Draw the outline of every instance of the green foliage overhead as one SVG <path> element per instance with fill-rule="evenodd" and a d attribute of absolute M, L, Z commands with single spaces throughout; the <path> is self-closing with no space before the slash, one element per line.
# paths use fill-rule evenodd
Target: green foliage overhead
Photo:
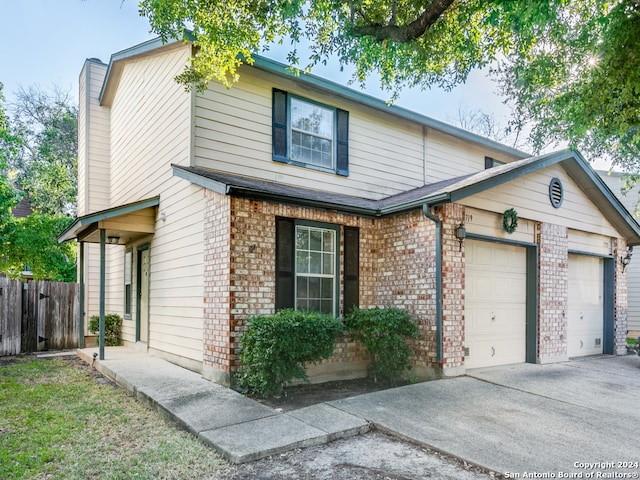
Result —
<path fill-rule="evenodd" d="M 606 156 L 628 171 L 639 173 L 640 119 L 640 3 L 636 0 L 547 0 L 525 1 L 501 0 L 390 0 L 370 1 L 286 0 L 238 0 L 233 2 L 184 0 L 141 0 L 141 14 L 148 16 L 152 30 L 166 38 L 180 38 L 192 31 L 196 53 L 179 79 L 188 87 L 206 88 L 209 81 L 218 80 L 228 86 L 238 79 L 238 67 L 242 62 L 251 63 L 251 56 L 277 43 L 291 43 L 288 60 L 295 69 L 306 71 L 332 58 L 353 70 L 353 80 L 360 83 L 373 76 L 394 96 L 401 87 L 441 87 L 449 89 L 466 80 L 471 69 L 491 65 L 508 98 L 514 105 L 513 131 L 530 134 L 533 145 L 539 150 L 551 143 L 566 141 L 593 159 Z M 309 59 L 300 59 L 300 47 L 309 49 Z"/>
<path fill-rule="evenodd" d="M 44 209 L 37 210 L 26 218 L 15 218 L 11 212 L 23 196 L 16 186 L 20 178 L 16 171 L 16 166 L 21 164 L 21 152 L 25 151 L 25 140 L 20 135 L 24 132 L 19 128 L 12 127 L 4 108 L 4 98 L 2 94 L 2 84 L 0 84 L 0 271 L 11 277 L 20 277 L 25 268 L 29 266 L 35 280 L 76 281 L 75 245 L 71 243 L 59 245 L 56 237 L 73 221 L 70 217 Z M 46 179 L 46 190 L 52 192 L 58 178 L 67 176 L 66 169 L 58 175 L 52 175 Z M 47 168 L 29 169 L 32 173 L 37 170 L 44 172 Z M 48 202 L 47 194 L 43 193 L 43 202 Z M 45 148 L 47 140 L 39 144 Z"/>
<path fill-rule="evenodd" d="M 374 379 L 393 383 L 404 375 L 411 369 L 410 357 L 414 354 L 407 343 L 407 338 L 418 338 L 418 330 L 416 325 L 408 314 L 403 310 L 395 308 L 377 308 L 363 309 L 353 308 L 346 317 L 346 328 L 355 335 L 356 340 L 360 341 L 371 355 L 373 360 Z"/>
<path fill-rule="evenodd" d="M 330 357 L 333 353 L 338 335 L 342 332 L 343 326 L 341 321 L 330 315 L 312 312 L 297 311 L 286 309 L 273 315 L 252 317 L 248 321 L 245 331 L 241 337 L 242 352 L 241 357 L 243 369 L 239 378 L 240 383 L 251 391 L 263 395 L 279 394 L 284 385 L 295 379 L 307 380 L 305 365 L 317 362 Z"/>
<path fill-rule="evenodd" d="M 43 213 L 54 215 L 74 216 L 76 212 L 77 174 L 77 108 L 67 93 L 56 88 L 50 93 L 34 87 L 17 91 L 15 103 L 11 106 L 12 116 L 9 127 L 15 139 L 13 150 L 6 155 L 9 172 L 15 185 L 28 197 L 31 207 Z"/>

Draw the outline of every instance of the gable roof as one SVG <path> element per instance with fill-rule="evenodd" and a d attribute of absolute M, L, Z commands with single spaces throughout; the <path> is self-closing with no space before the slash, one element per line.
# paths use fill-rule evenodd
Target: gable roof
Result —
<path fill-rule="evenodd" d="M 284 64 L 259 55 L 252 55 L 253 64 L 248 68 L 255 68 L 278 76 L 287 78 L 304 85 L 359 104 L 364 105 L 382 112 L 386 115 L 392 115 L 453 136 L 468 142 L 503 153 L 509 156 L 517 158 L 525 158 L 531 156 L 527 152 L 508 146 L 474 133 L 407 109 L 394 105 L 390 105 L 385 101 L 362 92 L 344 86 L 316 75 L 301 72 L 297 74 Z M 110 105 L 118 85 L 124 64 L 129 61 L 154 54 L 163 49 L 167 50 L 178 48 L 195 39 L 188 31 L 182 41 L 173 39 L 165 43 L 159 37 L 113 54 L 110 59 L 99 99 L 101 105 Z"/>
<path fill-rule="evenodd" d="M 412 189 L 380 200 L 373 200 L 338 194 L 224 173 L 202 168 L 172 165 L 174 175 L 222 194 L 247 197 L 326 209 L 371 217 L 383 217 L 422 208 L 457 202 L 470 196 L 556 164 L 561 164 L 570 176 L 615 228 L 620 232 L 630 245 L 640 245 L 640 226 L 594 170 L 578 152 L 566 150 L 527 158 L 469 175 L 462 176 Z"/>

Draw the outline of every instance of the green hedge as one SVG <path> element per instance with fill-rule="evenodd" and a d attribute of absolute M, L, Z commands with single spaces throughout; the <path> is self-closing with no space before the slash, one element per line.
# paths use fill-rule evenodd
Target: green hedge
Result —
<path fill-rule="evenodd" d="M 283 386 L 295 379 L 307 380 L 305 364 L 318 362 L 333 355 L 338 335 L 343 331 L 343 323 L 331 315 L 286 309 L 272 315 L 251 317 L 241 338 L 242 351 L 241 358 L 243 369 L 239 376 L 239 383 L 250 391 L 263 395 L 278 395 L 282 390 Z"/>
<path fill-rule="evenodd" d="M 373 358 L 373 373 L 375 381 L 381 380 L 393 383 L 399 378 L 406 377 L 407 372 L 411 370 L 410 357 L 414 354 L 405 341 L 409 338 L 418 338 L 418 330 L 416 325 L 405 311 L 397 308 L 375 308 L 367 309 L 354 308 L 346 317 L 346 325 L 348 330 L 354 334 L 355 338 L 363 344 Z"/>
<path fill-rule="evenodd" d="M 105 314 L 105 346 L 117 346 L 121 345 L 120 335 L 122 323 L 122 317 L 115 313 Z M 89 329 L 93 334 L 99 332 L 99 315 L 95 315 L 91 317 L 90 316 Z M 99 338 L 98 343 L 99 345 Z"/>

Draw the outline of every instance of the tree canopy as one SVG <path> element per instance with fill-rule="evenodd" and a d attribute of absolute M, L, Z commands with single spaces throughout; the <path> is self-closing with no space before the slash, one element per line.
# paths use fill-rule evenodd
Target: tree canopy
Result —
<path fill-rule="evenodd" d="M 465 80 L 472 69 L 490 65 L 506 96 L 514 105 L 515 113 L 511 126 L 514 131 L 530 131 L 531 142 L 538 150 L 557 142 L 567 142 L 593 159 L 605 156 L 627 171 L 640 173 L 638 156 L 640 144 L 640 0 L 540 0 L 529 2 L 506 0 L 381 0 L 377 1 L 331 0 L 235 0 L 231 2 L 187 0 L 141 0 L 141 14 L 148 16 L 152 29 L 164 38 L 180 38 L 189 30 L 197 50 L 190 63 L 177 79 L 188 87 L 205 88 L 209 81 L 216 80 L 229 86 L 238 80 L 238 66 L 276 43 L 291 42 L 288 60 L 293 67 L 306 71 L 333 58 L 343 67 L 353 68 L 353 81 L 363 84 L 370 77 L 376 77 L 392 98 L 403 87 L 439 87 L 450 89 Z M 301 60 L 298 49 L 302 44 L 310 51 L 309 59 Z"/>
<path fill-rule="evenodd" d="M 35 279 L 45 279 L 59 281 L 75 281 L 75 245 L 71 243 L 59 245 L 56 237 L 71 223 L 73 219 L 52 208 L 48 208 L 47 198 L 43 198 L 31 206 L 36 210 L 25 218 L 16 218 L 13 214 L 13 210 L 25 194 L 21 185 L 32 181 L 29 172 L 47 171 L 47 157 L 57 162 L 58 154 L 50 153 L 65 143 L 52 140 L 56 135 L 56 129 L 45 129 L 37 134 L 38 140 L 27 138 L 24 124 L 10 120 L 4 106 L 3 86 L 0 82 L 0 272 L 12 277 L 19 277 L 27 266 Z M 42 190 L 53 192 L 59 177 L 66 178 L 70 175 L 66 169 L 46 180 Z M 36 169 L 20 170 L 29 159 L 40 163 Z M 34 158 L 23 156 L 25 151 L 40 152 Z M 35 188 L 28 192 L 36 192 Z"/>

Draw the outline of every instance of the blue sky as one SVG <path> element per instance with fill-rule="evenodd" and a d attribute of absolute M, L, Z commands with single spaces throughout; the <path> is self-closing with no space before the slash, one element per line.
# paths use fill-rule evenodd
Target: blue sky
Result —
<path fill-rule="evenodd" d="M 4 95 L 9 102 L 20 85 L 25 88 L 36 84 L 45 89 L 57 85 L 77 96 L 79 73 L 85 59 L 95 57 L 107 63 L 112 54 L 156 36 L 149 33 L 148 19 L 138 16 L 138 0 L 2 0 L 2 27 L 0 31 L 0 80 L 4 85 Z M 404 91 L 396 104 L 453 124 L 456 112 L 461 104 L 472 110 L 479 109 L 495 115 L 497 120 L 506 125 L 508 110 L 494 92 L 497 87 L 480 72 L 475 72 L 466 84 L 449 93 L 435 90 L 425 92 L 415 91 Z M 340 76 L 336 67 L 313 70 L 315 74 L 346 83 L 346 75 Z M 366 92 L 386 100 L 387 96 L 374 87 Z M 283 62 L 285 56 L 274 53 L 270 57 Z"/>

